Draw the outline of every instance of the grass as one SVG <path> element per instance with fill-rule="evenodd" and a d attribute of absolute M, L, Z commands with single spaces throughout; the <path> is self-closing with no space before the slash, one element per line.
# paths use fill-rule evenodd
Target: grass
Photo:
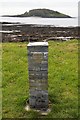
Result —
<path fill-rule="evenodd" d="M 2 117 L 2 88 L 1 90 L 2 84 L 2 44 L 0 44 L 0 120 Z"/>
<path fill-rule="evenodd" d="M 51 102 L 51 112 L 46 116 L 42 116 L 38 113 L 33 111 L 27 112 L 24 108 L 29 97 L 29 91 L 28 76 L 28 72 L 27 53 L 27 43 L 3 43 L 3 55 L 2 59 L 3 65 L 3 76 L 2 83 L 3 101 L 2 110 L 3 114 L 3 118 L 48 118 L 77 118 L 78 116 L 78 53 L 77 44 L 78 44 L 77 40 L 73 40 L 73 41 L 62 42 L 58 42 L 50 41 L 49 44 L 49 52 L 48 67 L 49 65 L 48 72 L 48 82 L 49 86 L 48 87 L 49 95 L 49 99 Z"/>

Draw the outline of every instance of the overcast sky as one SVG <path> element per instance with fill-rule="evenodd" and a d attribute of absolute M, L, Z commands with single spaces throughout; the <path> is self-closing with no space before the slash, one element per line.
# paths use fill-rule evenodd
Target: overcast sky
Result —
<path fill-rule="evenodd" d="M 17 14 L 21 14 L 25 12 L 26 11 L 28 11 L 32 9 L 39 8 L 45 8 L 61 12 L 68 15 L 75 17 L 78 16 L 78 4 L 79 0 L 0 0 L 0 15 L 10 15 L 14 14 L 13 15 Z"/>

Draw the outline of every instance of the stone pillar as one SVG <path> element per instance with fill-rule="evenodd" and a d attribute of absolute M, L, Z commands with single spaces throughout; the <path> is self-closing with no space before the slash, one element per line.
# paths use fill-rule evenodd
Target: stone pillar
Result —
<path fill-rule="evenodd" d="M 29 94 L 30 92 L 29 100 L 29 104 L 31 108 L 39 109 L 40 110 L 44 110 L 42 109 L 46 110 L 48 107 L 48 42 L 33 42 L 29 43 L 27 47 L 28 49 L 28 63 L 29 79 L 29 87 L 30 89 Z"/>

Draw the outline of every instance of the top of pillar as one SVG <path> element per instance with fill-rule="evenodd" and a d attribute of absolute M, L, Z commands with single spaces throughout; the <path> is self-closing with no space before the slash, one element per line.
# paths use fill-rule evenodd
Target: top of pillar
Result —
<path fill-rule="evenodd" d="M 48 42 L 28 42 L 30 43 L 26 46 L 48 46 Z"/>

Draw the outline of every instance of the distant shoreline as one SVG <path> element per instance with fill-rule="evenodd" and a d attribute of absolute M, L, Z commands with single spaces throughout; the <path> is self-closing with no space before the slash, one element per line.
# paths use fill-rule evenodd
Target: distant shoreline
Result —
<path fill-rule="evenodd" d="M 72 27 L 76 26 L 74 27 L 78 26 L 78 22 L 77 24 L 78 18 L 77 17 L 73 18 L 45 18 L 35 17 L 37 18 L 33 17 L 2 17 L 4 18 L 0 18 L 0 23 L 1 21 L 4 25 L 4 23 L 9 24 L 28 24 L 26 25 L 31 24 L 35 25 L 34 24 L 41 26 L 39 25 L 44 26 L 50 25 L 48 26 L 62 27 Z"/>
<path fill-rule="evenodd" d="M 44 17 L 36 16 L 20 16 L 8 15 L 1 15 L 0 17 L 19 17 L 17 18 L 21 17 L 20 18 L 33 17 L 38 18 L 42 18 Z M 53 17 L 56 18 L 67 18 L 65 17 Z M 79 18 L 77 17 L 66 17 L 69 18 Z M 51 17 L 46 17 L 49 18 L 53 18 Z"/>
<path fill-rule="evenodd" d="M 39 27 L 54 27 L 67 28 L 71 28 L 80 27 L 78 26 L 58 26 L 52 25 L 40 24 L 29 24 L 18 22 L 0 22 L 0 24 L 7 26 L 10 25 L 8 26 L 12 25 L 10 26 L 17 25 L 22 25 L 33 26 L 36 27 L 34 26 Z"/>
<path fill-rule="evenodd" d="M 34 16 L 22 16 L 12 15 L 8 16 L 10 15 L 4 15 L 0 16 L 1 17 L 14 17 L 23 18 L 30 17 L 34 17 L 37 18 L 35 17 L 39 18 L 37 17 L 42 18 L 76 18 L 74 17 L 46 17 Z"/>
<path fill-rule="evenodd" d="M 2 42 L 25 42 L 34 41 L 32 42 L 36 41 L 35 42 L 47 40 L 58 40 L 63 39 L 65 40 L 70 39 L 74 39 L 78 38 L 78 31 L 80 28 L 78 30 L 78 27 L 58 27 L 47 25 L 41 25 L 43 26 L 35 24 L 34 25 L 32 24 L 23 24 L 15 23 L 17 24 L 5 22 L 2 25 Z"/>

